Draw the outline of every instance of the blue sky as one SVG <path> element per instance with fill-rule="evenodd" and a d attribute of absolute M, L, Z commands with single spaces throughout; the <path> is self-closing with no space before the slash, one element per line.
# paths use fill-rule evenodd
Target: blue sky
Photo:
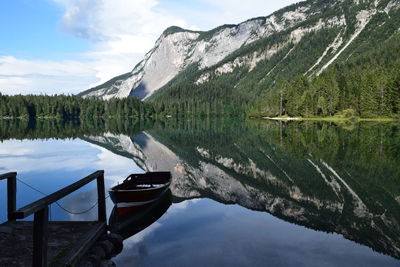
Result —
<path fill-rule="evenodd" d="M 273 1 L 269 0 L 247 0 L 244 6 L 242 0 L 192 0 L 188 1 L 168 0 L 15 0 L 11 1 L 3 1 L 0 10 L 0 92 L 4 94 L 35 94 L 76 93 L 108 80 L 117 75 L 130 71 L 134 65 L 140 61 L 145 53 L 150 50 L 156 40 L 166 27 L 173 25 L 196 30 L 209 30 L 222 24 L 239 23 L 252 17 L 265 16 L 282 7 L 298 1 L 294 0 Z"/>
<path fill-rule="evenodd" d="M 42 59 L 58 60 L 75 56 L 83 51 L 90 49 L 90 46 L 88 42 L 70 35 L 62 31 L 59 22 L 64 13 L 63 7 L 49 0 L 13 0 L 13 1 L 3 1 L 0 11 L 0 29 L 2 41 L 0 45 L 0 55 L 3 56 L 11 55 L 31 59 L 37 58 Z"/>

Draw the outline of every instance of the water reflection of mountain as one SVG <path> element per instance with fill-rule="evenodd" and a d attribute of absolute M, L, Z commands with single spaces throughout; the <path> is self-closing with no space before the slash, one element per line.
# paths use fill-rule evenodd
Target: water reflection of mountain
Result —
<path fill-rule="evenodd" d="M 133 137 L 109 134 L 87 137 L 86 140 L 102 146 L 114 152 L 132 158 L 145 171 L 170 170 L 173 174 L 173 181 L 170 187 L 174 197 L 182 199 L 199 198 L 210 198 L 223 203 L 235 203 L 250 209 L 268 212 L 287 221 L 322 231 L 338 233 L 349 239 L 368 246 L 378 251 L 400 258 L 400 165 L 399 130 L 397 126 L 383 125 L 361 124 L 352 128 L 339 127 L 325 123 L 296 123 L 282 124 L 271 122 L 248 124 L 228 124 L 207 121 L 202 123 L 192 122 L 161 125 Z"/>

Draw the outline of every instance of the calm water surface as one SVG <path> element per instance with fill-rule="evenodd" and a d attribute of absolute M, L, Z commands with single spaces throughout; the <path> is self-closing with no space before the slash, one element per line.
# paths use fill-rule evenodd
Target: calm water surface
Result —
<path fill-rule="evenodd" d="M 133 172 L 156 171 L 172 171 L 171 194 L 156 203 L 145 217 L 147 228 L 135 234 L 134 228 L 141 224 L 134 216 L 128 217 L 125 227 L 124 251 L 112 260 L 120 266 L 400 266 L 400 127 L 395 124 L 364 123 L 353 125 L 338 125 L 327 123 L 232 122 L 219 120 L 187 121 L 170 120 L 165 122 L 101 122 L 73 123 L 41 122 L 29 125 L 23 122 L 0 122 L 0 173 L 18 170 L 18 178 L 47 195 L 99 169 L 105 170 L 107 189 Z M 84 211 L 95 203 L 97 196 L 95 182 L 60 201 L 63 207 L 74 212 Z M 96 220 L 96 209 L 80 215 L 72 215 L 53 205 L 51 209 L 51 220 Z M 18 208 L 44 196 L 18 181 Z M 6 221 L 6 183 L 0 182 L 0 222 Z M 113 203 L 107 199 L 107 212 L 113 222 Z"/>

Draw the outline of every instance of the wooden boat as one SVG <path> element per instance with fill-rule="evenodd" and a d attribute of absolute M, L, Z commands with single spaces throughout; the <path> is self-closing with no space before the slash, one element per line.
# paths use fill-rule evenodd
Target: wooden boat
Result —
<path fill-rule="evenodd" d="M 109 190 L 109 194 L 111 198 L 115 205 L 119 208 L 137 206 L 142 206 L 151 203 L 155 201 L 161 196 L 165 193 L 169 186 L 171 181 L 171 172 L 149 172 L 142 174 L 133 174 L 129 176 L 124 180 L 122 184 L 117 185 L 113 187 Z"/>

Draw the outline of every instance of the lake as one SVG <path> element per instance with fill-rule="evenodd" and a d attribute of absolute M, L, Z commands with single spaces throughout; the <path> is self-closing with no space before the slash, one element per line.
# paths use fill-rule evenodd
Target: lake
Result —
<path fill-rule="evenodd" d="M 105 170 L 106 189 L 120 182 L 131 173 L 142 173 L 146 171 L 170 171 L 173 177 L 169 195 L 153 205 L 148 227 L 138 232 L 134 230 L 135 220 L 125 231 L 124 250 L 112 260 L 119 266 L 340 266 L 400 266 L 400 125 L 393 123 L 352 123 L 249 121 L 235 121 L 224 119 L 178 120 L 172 118 L 164 121 L 85 121 L 64 123 L 55 121 L 26 122 L 22 121 L 0 121 L 0 173 L 18 171 L 17 207 L 23 206 L 74 182 L 96 170 Z M 96 220 L 97 208 L 82 214 L 72 214 L 89 209 L 97 201 L 96 184 L 91 183 L 59 202 L 60 206 L 52 205 L 50 214 L 51 220 Z M 0 182 L 0 223 L 6 220 L 6 182 Z M 107 212 L 113 222 L 113 203 L 107 198 Z"/>

